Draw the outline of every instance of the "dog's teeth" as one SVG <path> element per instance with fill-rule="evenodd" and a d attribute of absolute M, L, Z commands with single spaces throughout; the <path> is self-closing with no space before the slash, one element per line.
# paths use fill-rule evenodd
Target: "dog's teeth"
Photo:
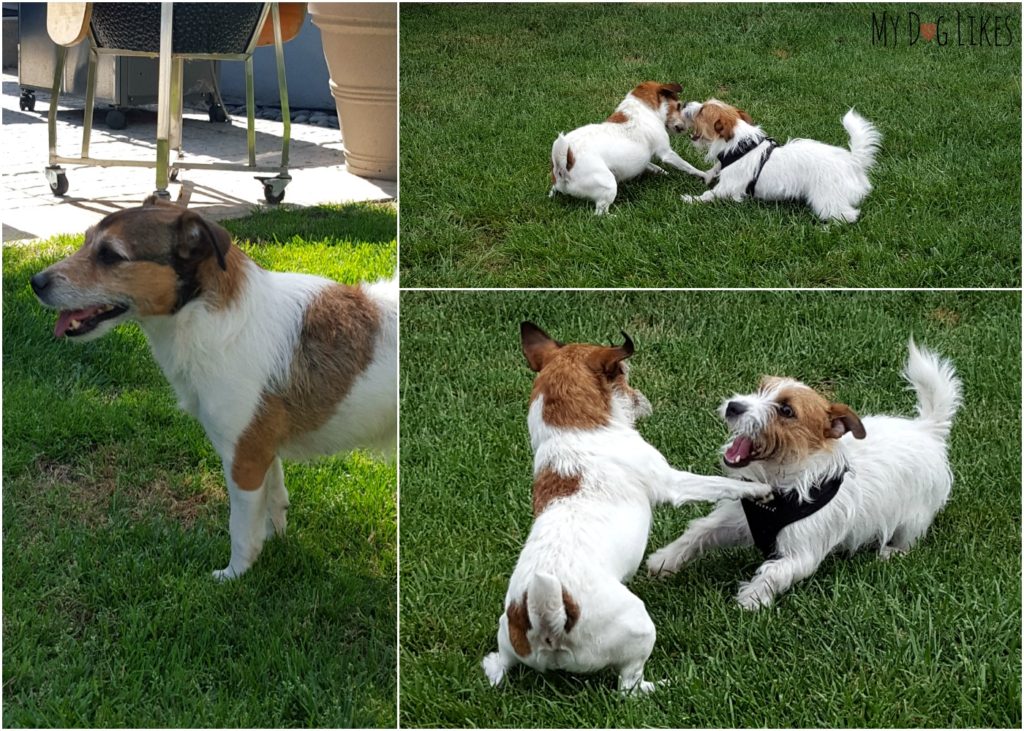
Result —
<path fill-rule="evenodd" d="M 81 325 L 80 321 L 73 319 L 72 319 L 70 323 L 71 330 L 72 329 L 76 329 Z"/>

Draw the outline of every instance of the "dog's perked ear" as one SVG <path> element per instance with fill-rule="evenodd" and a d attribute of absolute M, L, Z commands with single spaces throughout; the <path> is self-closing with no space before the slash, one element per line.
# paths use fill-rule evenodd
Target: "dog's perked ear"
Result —
<path fill-rule="evenodd" d="M 658 91 L 659 95 L 667 97 L 673 100 L 678 100 L 678 96 L 682 91 L 682 86 L 677 83 L 672 83 L 668 84 L 663 84 L 660 86 Z"/>
<path fill-rule="evenodd" d="M 620 364 L 634 354 L 634 344 L 628 334 L 622 332 L 625 341 L 622 346 L 602 348 L 595 350 L 589 361 L 591 368 L 596 371 L 601 372 L 611 380 L 621 373 Z"/>
<path fill-rule="evenodd" d="M 847 405 L 840 403 L 832 403 L 829 408 L 830 427 L 826 436 L 837 439 L 849 431 L 857 439 L 865 439 L 866 432 L 859 417 Z"/>
<path fill-rule="evenodd" d="M 548 357 L 555 351 L 562 347 L 562 343 L 553 339 L 544 331 L 532 322 L 524 321 L 520 325 L 522 350 L 531 369 L 535 372 L 539 372 L 543 367 Z"/>
<path fill-rule="evenodd" d="M 208 221 L 195 212 L 185 210 L 179 218 L 178 223 L 178 231 L 177 256 L 187 261 L 198 261 L 215 254 L 220 268 L 226 270 L 226 256 L 231 244 L 230 234 L 222 227 L 215 223 Z"/>

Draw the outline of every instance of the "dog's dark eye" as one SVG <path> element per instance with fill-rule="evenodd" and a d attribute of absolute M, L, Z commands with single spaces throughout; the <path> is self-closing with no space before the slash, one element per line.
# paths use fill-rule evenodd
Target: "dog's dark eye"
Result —
<path fill-rule="evenodd" d="M 787 418 L 793 418 L 796 414 L 790 405 L 784 403 L 779 406 L 779 410 L 782 415 Z"/>
<path fill-rule="evenodd" d="M 97 258 L 99 262 L 105 265 L 112 265 L 128 260 L 109 246 L 102 246 L 97 253 Z"/>

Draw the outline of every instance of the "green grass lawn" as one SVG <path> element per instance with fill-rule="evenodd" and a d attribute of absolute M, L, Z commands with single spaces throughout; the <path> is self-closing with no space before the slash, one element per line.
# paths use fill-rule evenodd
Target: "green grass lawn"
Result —
<path fill-rule="evenodd" d="M 821 293 L 651 292 L 403 293 L 401 368 L 401 721 L 407 726 L 554 727 L 1019 727 L 1021 722 L 1021 650 L 1020 293 Z M 914 398 L 899 377 L 910 335 L 953 360 L 965 384 L 965 402 L 952 431 L 951 454 L 955 483 L 951 499 L 926 538 L 908 556 L 882 563 L 870 552 L 828 559 L 814 576 L 792 588 L 775 607 L 752 615 L 731 601 L 739 581 L 750 577 L 761 557 L 755 549 L 734 549 L 710 555 L 669 581 L 636 578 L 630 586 L 645 602 L 659 632 L 646 677 L 672 683 L 647 698 L 623 698 L 616 693 L 614 672 L 583 676 L 536 673 L 520 666 L 500 689 L 490 689 L 478 663 L 492 649 L 507 582 L 531 523 L 530 496 L 532 461 L 525 420 L 532 376 L 519 349 L 518 322 L 531 318 L 560 340 L 620 341 L 620 327 L 636 341 L 631 383 L 650 398 L 655 412 L 638 429 L 679 468 L 717 474 L 717 450 L 727 433 L 714 411 L 723 397 L 752 388 L 762 373 L 785 373 L 827 390 L 862 413 L 913 414 Z M 710 506 L 656 510 L 649 552 L 678 536 L 689 520 L 710 510 Z"/>
<path fill-rule="evenodd" d="M 526 4 L 401 5 L 401 254 L 404 286 L 638 286 L 809 286 L 982 287 L 1019 285 L 1021 226 L 1021 28 L 1019 5 L 957 6 L 966 15 L 1011 16 L 1012 42 L 1006 47 L 906 44 L 907 11 L 917 12 L 923 23 L 944 15 L 950 30 L 954 6 L 861 5 Z M 685 99 L 717 97 L 746 109 L 776 139 L 811 138 L 846 147 L 849 140 L 839 120 L 852 105 L 878 126 L 885 139 L 857 225 L 821 225 L 803 205 L 754 202 L 688 206 L 678 196 L 703 192 L 703 183 L 680 172 L 622 184 L 610 217 L 594 217 L 592 203 L 560 195 L 548 200 L 551 145 L 557 133 L 605 119 L 638 81 L 680 81 Z M 901 14 L 901 45 L 872 45 L 872 12 Z M 702 168 L 710 167 L 684 136 L 672 142 L 682 156 Z"/>
<path fill-rule="evenodd" d="M 284 466 L 291 502 L 287 537 L 270 541 L 256 565 L 241 579 L 219 585 L 210 575 L 229 561 L 228 506 L 220 461 L 197 422 L 180 411 L 137 325 L 122 326 L 100 341 L 78 345 L 52 338 L 55 315 L 35 303 L 28 277 L 79 246 L 80 234 L 22 247 L 3 248 L 3 722 L 5 727 L 292 727 L 395 726 L 396 543 L 395 466 L 363 453 Z M 268 212 L 225 223 L 247 253 L 267 268 L 315 273 L 346 282 L 392 274 L 396 261 L 396 215 L 392 205 L 358 205 Z"/>

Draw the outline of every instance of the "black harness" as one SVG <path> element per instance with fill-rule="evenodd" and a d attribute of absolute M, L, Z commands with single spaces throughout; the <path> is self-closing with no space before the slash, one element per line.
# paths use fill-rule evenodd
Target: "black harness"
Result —
<path fill-rule="evenodd" d="M 720 170 L 723 170 L 752 151 L 764 142 L 768 143 L 762 152 L 760 160 L 746 189 L 747 197 L 753 197 L 756 185 L 765 164 L 778 144 L 773 138 L 765 137 L 758 139 L 745 139 L 731 151 L 720 153 L 717 157 L 720 164 Z"/>
<path fill-rule="evenodd" d="M 838 475 L 834 475 L 812 486 L 807 501 L 802 501 L 797 491 L 781 492 L 775 489 L 768 498 L 761 500 L 742 499 L 741 503 L 755 544 L 766 558 L 771 558 L 776 552 L 776 540 L 779 532 L 788 525 L 808 517 L 829 503 L 837 494 L 848 469 L 844 468 Z"/>

